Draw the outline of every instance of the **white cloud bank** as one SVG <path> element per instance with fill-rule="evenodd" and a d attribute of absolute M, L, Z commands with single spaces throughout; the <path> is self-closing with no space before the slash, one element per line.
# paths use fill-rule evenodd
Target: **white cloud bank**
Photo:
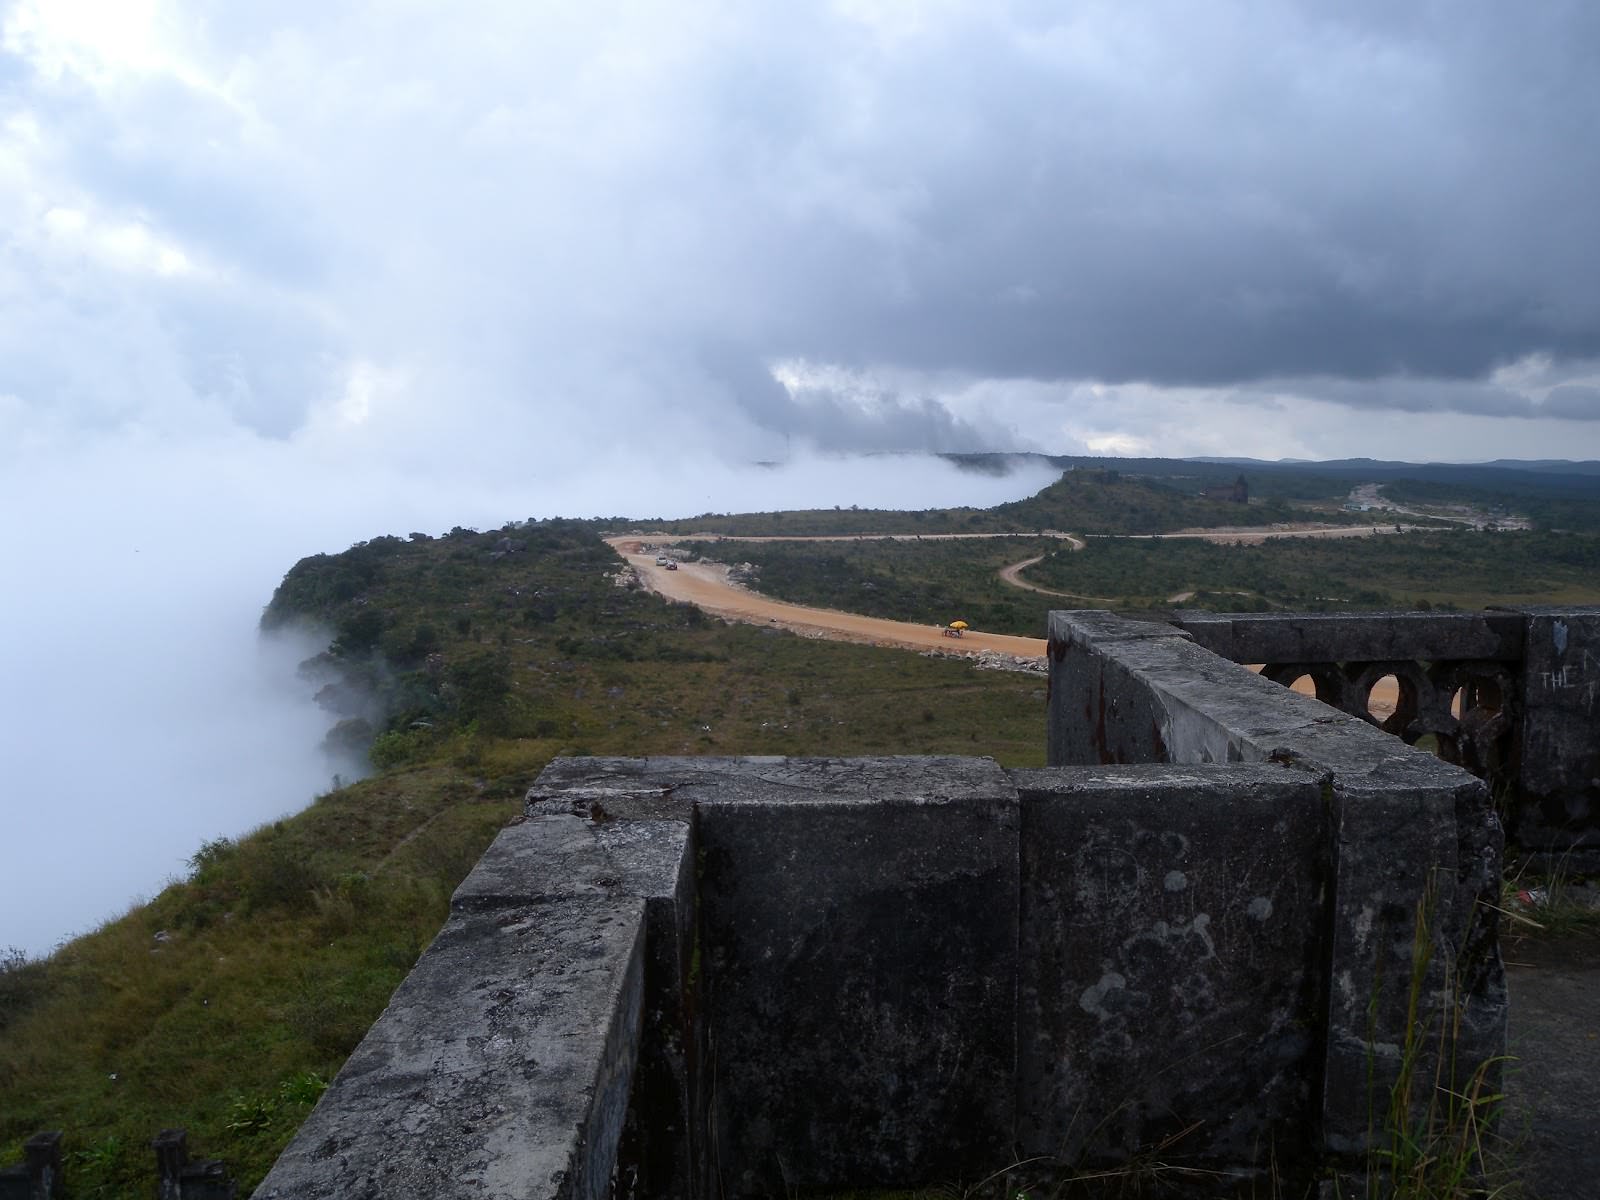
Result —
<path fill-rule="evenodd" d="M 734 467 L 690 453 L 597 453 L 582 462 L 549 461 L 528 449 L 521 465 L 497 474 L 439 470 L 419 475 L 400 464 L 321 460 L 312 449 L 243 436 L 229 442 L 121 438 L 57 452 L 0 477 L 0 537 L 10 582 L 0 593 L 0 677 L 8 681 L 0 726 L 9 858 L 0 880 L 0 942 L 36 953 L 119 912 L 133 897 L 153 894 L 207 838 L 237 833 L 302 808 L 342 767 L 316 749 L 330 722 L 292 673 L 307 646 L 258 642 L 255 621 L 283 572 L 300 557 L 384 533 L 443 532 L 456 523 L 488 529 L 513 519 L 553 515 L 664 514 L 830 503 L 870 505 L 992 503 L 1026 494 L 1049 481 L 1044 471 L 1003 479 L 965 473 L 928 458 L 808 459 L 780 469 Z"/>

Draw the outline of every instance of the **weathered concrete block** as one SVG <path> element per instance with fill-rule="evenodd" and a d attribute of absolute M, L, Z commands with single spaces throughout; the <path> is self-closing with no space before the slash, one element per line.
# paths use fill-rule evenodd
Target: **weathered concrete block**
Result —
<path fill-rule="evenodd" d="M 707 1068 L 716 1180 L 728 1195 L 781 1194 L 792 1189 L 946 1182 L 1010 1159 L 1017 929 L 1017 800 L 1006 775 L 987 759 L 791 760 L 730 771 L 727 783 L 699 803 L 704 1001 L 713 1038 Z"/>
<path fill-rule="evenodd" d="M 1523 799 L 1515 815 L 1518 841 L 1532 848 L 1559 851 L 1575 849 L 1582 855 L 1600 860 L 1600 609 L 1565 609 L 1532 608 L 1519 610 L 1528 623 L 1521 701 L 1521 759 L 1518 778 Z"/>
<path fill-rule="evenodd" d="M 688 819 L 599 824 L 561 811 L 524 819 L 503 829 L 451 898 L 455 910 L 482 910 L 513 904 L 529 904 L 579 896 L 631 896 L 670 900 L 676 895 L 690 840 Z"/>
<path fill-rule="evenodd" d="M 264 1200 L 334 1197 L 394 1200 L 470 1194 L 492 1200 L 533 1197 L 596 1198 L 607 1195 L 638 1047 L 643 985 L 644 902 L 638 898 L 585 897 L 453 914 L 256 1192 Z"/>
<path fill-rule="evenodd" d="M 56 1200 L 64 1194 L 62 1140 L 62 1131 L 41 1131 L 31 1136 L 24 1144 L 24 1163 L 0 1167 L 0 1200 Z"/>
<path fill-rule="evenodd" d="M 1046 759 L 1051 765 L 1260 761 L 1285 750 L 1308 731 L 1366 724 L 1296 694 L 1202 648 L 1167 626 L 1119 619 L 1107 613 L 1051 612 L 1049 624 L 1051 675 Z"/>
<path fill-rule="evenodd" d="M 1142 766 L 1012 771 L 1022 803 L 1017 1128 L 1022 1153 L 1067 1162 L 1125 1162 L 1164 1143 L 1163 1162 L 1236 1168 L 1307 1161 L 1316 1151 L 1321 1022 L 1324 1018 L 1330 861 L 1327 812 L 1319 785 L 1302 773 L 1276 766 Z"/>
<path fill-rule="evenodd" d="M 1504 1054 L 1507 1002 L 1498 944 L 1496 911 L 1501 849 L 1498 828 L 1482 782 L 1441 779 L 1430 784 L 1375 776 L 1333 782 L 1335 874 L 1323 1111 L 1325 1143 L 1334 1152 L 1356 1154 L 1383 1142 L 1391 1087 L 1409 1061 L 1419 1082 L 1411 1106 L 1422 1107 L 1432 1100 L 1435 1079 L 1460 1089 L 1478 1068 Z"/>
<path fill-rule="evenodd" d="M 1337 1152 L 1358 1152 L 1374 1132 L 1370 1113 L 1387 1095 L 1417 1028 L 1436 1030 L 1461 1013 L 1463 1036 L 1448 1053 L 1463 1074 L 1499 1053 L 1504 1039 L 1505 1001 L 1495 913 L 1501 852 L 1501 833 L 1484 783 L 1359 721 L 1299 696 L 1183 641 L 1149 636 L 1118 638 L 1114 619 L 1060 611 L 1051 615 L 1051 763 L 1134 761 L 1204 762 L 1269 760 L 1296 766 L 1322 781 L 1334 816 L 1334 848 L 1323 1128 L 1326 1147 Z M 1423 1074 L 1432 1072 L 1440 1043 L 1416 1049 Z M 1420 1025 L 1410 1020 L 1414 986 Z"/>

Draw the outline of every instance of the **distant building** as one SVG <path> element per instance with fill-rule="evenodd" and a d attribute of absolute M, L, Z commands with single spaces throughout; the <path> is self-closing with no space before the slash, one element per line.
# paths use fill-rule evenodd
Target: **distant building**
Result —
<path fill-rule="evenodd" d="M 1247 482 L 1241 473 L 1232 485 L 1205 489 L 1201 494 L 1204 498 L 1227 501 L 1239 504 L 1247 504 L 1249 495 Z"/>

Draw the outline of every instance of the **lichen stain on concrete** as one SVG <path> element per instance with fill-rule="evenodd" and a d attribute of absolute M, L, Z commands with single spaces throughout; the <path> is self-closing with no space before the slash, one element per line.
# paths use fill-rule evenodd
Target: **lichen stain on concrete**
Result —
<path fill-rule="evenodd" d="M 1217 958 L 1214 942 L 1210 932 L 1210 917 L 1208 913 L 1202 912 L 1196 914 L 1190 921 L 1172 924 L 1162 920 L 1155 921 L 1148 930 L 1134 935 L 1122 944 L 1125 952 L 1142 942 L 1153 941 L 1166 945 L 1193 937 L 1205 947 L 1204 960 Z"/>
<path fill-rule="evenodd" d="M 1084 990 L 1079 999 L 1079 1004 L 1082 1009 L 1102 1021 L 1117 1020 L 1123 1005 L 1113 1000 L 1111 1007 L 1105 1002 L 1115 994 L 1125 989 L 1126 977 L 1114 971 L 1106 971 L 1097 983 Z"/>
<path fill-rule="evenodd" d="M 1184 890 L 1187 886 L 1187 877 L 1183 871 L 1173 870 L 1167 873 L 1164 882 L 1164 887 L 1167 892 L 1176 892 Z"/>
<path fill-rule="evenodd" d="M 1370 905 L 1364 905 L 1356 915 L 1352 923 L 1352 929 L 1356 937 L 1358 949 L 1364 950 L 1370 937 L 1375 919 L 1375 909 Z"/>
<path fill-rule="evenodd" d="M 1265 896 L 1257 896 L 1252 899 L 1247 906 L 1247 914 L 1252 918 L 1258 921 L 1265 921 L 1270 917 L 1273 911 L 1273 905 L 1271 899 Z"/>
<path fill-rule="evenodd" d="M 1147 873 L 1134 854 L 1123 848 L 1102 843 L 1091 843 L 1074 854 L 1071 876 L 1076 882 L 1075 891 L 1077 900 L 1083 911 L 1104 913 L 1108 916 L 1123 912 L 1137 905 L 1144 893 Z"/>

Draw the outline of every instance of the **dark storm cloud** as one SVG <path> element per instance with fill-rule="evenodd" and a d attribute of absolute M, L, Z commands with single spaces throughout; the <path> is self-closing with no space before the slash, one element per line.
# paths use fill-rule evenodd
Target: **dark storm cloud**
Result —
<path fill-rule="evenodd" d="M 1550 390 L 1539 410 L 1546 415 L 1581 420 L 1600 420 L 1600 387 L 1573 385 L 1563 385 Z"/>
<path fill-rule="evenodd" d="M 1555 411 L 1485 379 L 1495 368 L 1543 354 L 1555 363 L 1600 355 L 1600 252 L 1592 214 L 1600 187 L 1600 73 L 1591 70 L 1600 9 L 1588 4 L 1273 5 L 1252 3 L 920 4 L 859 0 L 812 6 L 602 6 L 584 12 L 472 4 L 449 16 L 372 4 L 260 10 L 193 0 L 146 41 L 57 20 L 40 0 L 18 0 L 1 58 L 33 67 L 15 109 L 41 124 L 37 167 L 56 190 L 150 224 L 213 268 L 222 303 L 184 307 L 156 286 L 138 293 L 173 344 L 174 370 L 233 419 L 279 435 L 304 425 L 353 359 L 469 382 L 432 400 L 442 421 L 480 402 L 595 433 L 628 411 L 626 376 L 654 380 L 679 425 L 733 454 L 769 455 L 774 432 L 800 432 L 825 446 L 964 442 L 970 433 L 941 397 L 883 388 L 831 396 L 733 390 L 717 405 L 694 397 L 703 345 L 730 346 L 752 363 L 790 360 L 951 378 L 1234 387 L 1270 380 L 1329 379 L 1358 385 L 1322 391 L 1344 405 L 1550 417 Z M 231 293 L 274 292 L 266 323 Z M 1457 384 L 1418 398 L 1412 378 Z"/>
<path fill-rule="evenodd" d="M 1600 114 L 1600 73 L 1574 69 L 1599 40 L 1594 9 L 1570 10 L 1571 25 L 1520 31 L 1521 11 L 1502 8 L 1498 19 L 1458 19 L 1455 8 L 1404 44 L 1374 42 L 1364 30 L 1306 24 L 1267 32 L 1295 39 L 1285 44 L 1243 32 L 1234 46 L 1189 46 L 1183 57 L 1224 51 L 1184 85 L 1153 71 L 1167 56 L 1145 61 L 1156 100 L 1134 122 L 1097 119 L 1075 127 L 1070 114 L 1095 110 L 1070 77 L 1039 76 L 987 114 L 995 162 L 965 164 L 982 181 L 960 217 L 946 213 L 927 255 L 907 256 L 909 302 L 893 322 L 857 319 L 845 336 L 859 355 L 887 337 L 900 356 L 987 372 L 1213 384 L 1272 375 L 1330 374 L 1365 379 L 1398 373 L 1466 379 L 1533 351 L 1591 355 L 1600 344 L 1591 207 L 1600 185 L 1594 138 L 1552 138 L 1577 113 Z"/>
<path fill-rule="evenodd" d="M 908 452 L 952 453 L 984 450 L 995 444 L 998 431 L 955 416 L 946 405 L 931 396 L 907 397 L 857 381 L 803 384 L 792 389 L 777 379 L 767 364 L 731 346 L 704 347 L 700 356 L 708 376 L 757 427 L 784 437 L 786 451 L 796 443 L 823 451 Z"/>
<path fill-rule="evenodd" d="M 856 209 L 826 213 L 764 246 L 771 275 L 789 283 L 763 345 L 823 360 L 952 368 L 978 375 L 1216 385 L 1275 376 L 1474 378 L 1525 355 L 1588 356 L 1600 349 L 1600 260 L 1592 211 L 1600 191 L 1600 140 L 1585 132 L 1600 115 L 1600 73 L 1590 70 L 1590 49 L 1600 43 L 1600 8 L 1448 5 L 1396 20 L 1371 10 L 1327 16 L 1254 6 L 1142 7 L 1113 20 L 954 26 L 884 68 L 870 83 L 877 123 L 850 139 L 821 136 L 855 189 Z"/>

